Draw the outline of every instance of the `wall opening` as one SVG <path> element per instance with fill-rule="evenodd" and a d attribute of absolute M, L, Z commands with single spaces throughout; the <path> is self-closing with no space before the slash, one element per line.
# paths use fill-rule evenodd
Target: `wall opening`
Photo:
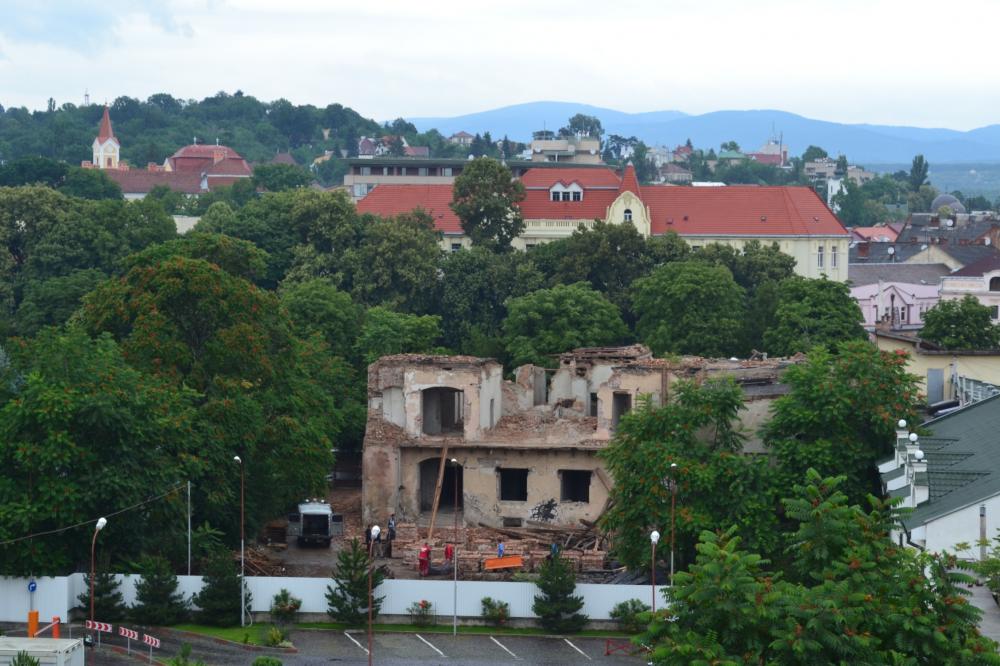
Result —
<path fill-rule="evenodd" d="M 597 417 L 598 413 L 598 398 L 597 393 L 589 393 L 589 416 L 593 417 Z"/>
<path fill-rule="evenodd" d="M 589 494 L 592 471 L 588 470 L 559 470 L 561 490 L 561 501 L 568 502 L 589 502 Z"/>
<path fill-rule="evenodd" d="M 992 277 L 989 282 L 989 291 L 1000 291 L 1000 277 Z"/>
<path fill-rule="evenodd" d="M 527 487 L 528 469 L 498 468 L 499 484 L 499 499 L 502 501 L 527 501 Z"/>
<path fill-rule="evenodd" d="M 464 392 L 459 390 L 447 387 L 434 387 L 422 391 L 422 410 L 423 432 L 430 435 L 447 434 L 462 434 L 463 428 Z"/>
<path fill-rule="evenodd" d="M 621 393 L 617 392 L 613 394 L 612 415 L 612 427 L 617 427 L 622 416 L 630 411 L 632 407 L 632 396 L 628 393 Z"/>
<path fill-rule="evenodd" d="M 546 404 L 548 399 L 548 379 L 547 374 L 544 368 L 534 367 L 532 371 L 533 404 L 536 406 Z"/>
<path fill-rule="evenodd" d="M 463 508 L 464 485 L 464 467 L 446 461 L 438 506 L 439 510 L 450 510 L 455 504 L 457 480 L 457 489 L 458 507 Z M 433 502 L 440 462 L 440 458 L 430 458 L 421 462 L 419 466 L 419 477 L 420 481 L 419 498 L 421 511 L 430 511 L 433 506 Z"/>

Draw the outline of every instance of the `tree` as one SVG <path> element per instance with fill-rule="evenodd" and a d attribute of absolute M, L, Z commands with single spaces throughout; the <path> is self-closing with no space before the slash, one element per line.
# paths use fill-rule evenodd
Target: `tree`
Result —
<path fill-rule="evenodd" d="M 254 186 L 265 191 L 277 192 L 307 187 L 313 182 L 313 176 L 306 170 L 296 164 L 264 164 L 254 167 L 252 179 Z"/>
<path fill-rule="evenodd" d="M 495 253 L 481 246 L 446 254 L 440 264 L 441 276 L 441 290 L 440 309 L 444 343 L 460 353 L 491 357 L 503 355 L 502 324 L 507 314 L 507 299 L 519 297 L 543 287 L 544 277 L 537 268 L 532 254 L 519 252 Z"/>
<path fill-rule="evenodd" d="M 130 610 L 131 620 L 143 625 L 170 626 L 184 621 L 188 613 L 187 603 L 182 594 L 177 591 L 179 583 L 177 577 L 173 572 L 167 559 L 158 555 L 144 556 L 140 564 L 141 580 L 136 583 L 136 603 Z"/>
<path fill-rule="evenodd" d="M 576 586 L 575 575 L 564 559 L 557 553 L 547 558 L 541 565 L 536 583 L 540 593 L 534 597 L 532 609 L 542 627 L 548 631 L 561 634 L 579 632 L 586 624 L 589 618 L 580 612 L 583 607 L 583 597 L 573 595 Z"/>
<path fill-rule="evenodd" d="M 924 184 L 918 190 L 909 194 L 906 199 L 907 208 L 910 213 L 932 212 L 930 209 L 934 199 L 938 196 L 938 191 L 930 185 Z"/>
<path fill-rule="evenodd" d="M 813 145 L 809 145 L 802 155 L 802 161 L 805 162 L 814 161 L 819 159 L 828 157 L 828 153 L 820 147 Z"/>
<path fill-rule="evenodd" d="M 733 140 L 723 142 L 720 146 L 720 150 L 723 151 L 740 152 L 740 148 L 739 143 Z"/>
<path fill-rule="evenodd" d="M 959 300 L 942 300 L 924 314 L 924 325 L 920 333 L 921 338 L 934 343 L 947 350 L 990 350 L 1000 348 L 1000 327 L 993 324 L 991 309 L 981 303 L 973 296 L 967 295 Z"/>
<path fill-rule="evenodd" d="M 40 280 L 31 280 L 24 285 L 21 302 L 13 316 L 14 332 L 23 336 L 32 336 L 45 326 L 60 325 L 66 322 L 75 311 L 81 306 L 83 297 L 109 276 L 97 269 L 74 270 L 69 275 Z"/>
<path fill-rule="evenodd" d="M 847 158 L 845 154 L 839 154 L 836 162 L 835 171 L 835 175 L 841 177 L 846 177 L 848 170 L 849 166 Z"/>
<path fill-rule="evenodd" d="M 913 158 L 908 178 L 910 188 L 913 192 L 917 192 L 926 184 L 929 170 L 929 165 L 922 154 L 918 154 Z"/>
<path fill-rule="evenodd" d="M 925 554 L 897 546 L 888 536 L 891 529 L 898 527 L 898 517 L 889 504 L 871 497 L 869 512 L 847 502 L 847 496 L 838 489 L 844 477 L 825 478 L 809 469 L 804 485 L 795 485 L 791 497 L 783 501 L 786 514 L 799 524 L 796 531 L 787 533 L 787 567 L 775 571 L 763 556 L 743 549 L 734 530 L 702 533 L 696 562 L 689 571 L 676 574 L 669 613 L 656 613 L 647 632 L 635 640 L 653 648 L 652 660 L 658 664 L 724 663 L 799 664 L 841 663 L 876 664 L 1000 664 L 996 643 L 982 636 L 977 627 L 981 613 L 967 601 L 970 576 L 953 570 L 962 566 L 954 556 Z"/>
<path fill-rule="evenodd" d="M 120 584 L 115 574 L 108 572 L 109 560 L 105 557 L 101 563 L 100 571 L 94 576 L 94 619 L 103 622 L 116 622 L 125 618 L 127 614 L 127 609 L 120 588 Z M 90 573 L 84 575 L 85 592 L 78 596 L 79 606 L 89 620 L 91 603 L 90 590 Z"/>
<path fill-rule="evenodd" d="M 385 574 L 381 567 L 375 567 L 374 562 L 358 539 L 354 537 L 346 548 L 341 549 L 337 556 L 337 565 L 332 575 L 333 583 L 327 586 L 326 595 L 328 603 L 328 613 L 335 621 L 344 623 L 350 626 L 361 626 L 367 619 L 369 608 L 368 585 L 369 569 L 372 577 L 371 589 L 373 590 L 371 609 L 373 619 L 378 615 L 384 597 L 374 595 L 374 591 L 381 585 L 385 578 Z"/>
<path fill-rule="evenodd" d="M 12 187 L 38 185 L 47 186 L 54 189 L 59 187 L 64 183 L 70 167 L 62 162 L 41 157 L 24 157 L 19 159 L 14 159 L 0 166 L 0 187 Z"/>
<path fill-rule="evenodd" d="M 560 129 L 560 135 L 565 136 L 583 136 L 596 138 L 600 138 L 604 132 L 601 122 L 597 117 L 578 113 L 570 118 L 567 126 Z"/>
<path fill-rule="evenodd" d="M 404 353 L 432 352 L 435 341 L 440 337 L 440 317 L 432 315 L 419 316 L 395 312 L 385 307 L 375 307 L 368 310 L 357 341 L 357 355 L 365 366 L 385 355 Z"/>
<path fill-rule="evenodd" d="M 71 167 L 59 189 L 62 193 L 72 197 L 97 200 L 102 199 L 122 199 L 122 191 L 119 185 L 108 177 L 104 171 L 99 169 L 85 169 L 77 167 Z"/>
<path fill-rule="evenodd" d="M 511 241 L 524 231 L 524 222 L 518 205 L 525 197 L 524 188 L 520 181 L 514 180 L 510 170 L 498 161 L 487 158 L 478 158 L 468 162 L 454 182 L 451 208 L 461 220 L 463 231 L 471 238 L 473 243 L 487 245 L 502 251 L 508 249 Z"/>
<path fill-rule="evenodd" d="M 851 297 L 849 289 L 845 283 L 826 279 L 809 279 L 796 276 L 783 280 L 777 286 L 777 301 L 773 324 L 765 331 L 763 336 L 764 348 L 769 354 L 777 356 L 791 356 L 798 352 L 806 352 L 818 345 L 833 349 L 842 341 L 867 339 L 867 335 L 862 327 L 863 317 L 857 302 Z"/>
<path fill-rule="evenodd" d="M 196 615 L 200 623 L 225 627 L 238 625 L 241 620 L 241 597 L 245 596 L 248 609 L 251 605 L 251 596 L 249 590 L 241 594 L 241 577 L 229 551 L 219 551 L 207 560 L 203 568 L 203 588 L 192 600 L 197 607 Z"/>
<path fill-rule="evenodd" d="M 583 282 L 569 285 L 558 285 L 550 289 L 542 289 L 508 301 L 508 315 L 503 324 L 507 351 L 514 366 L 530 363 L 542 366 L 553 366 L 552 356 L 579 347 L 599 346 L 624 342 L 628 333 L 617 307 Z"/>
<path fill-rule="evenodd" d="M 810 351 L 805 362 L 789 366 L 782 378 L 791 391 L 772 403 L 772 417 L 762 430 L 765 445 L 770 449 L 776 462 L 781 486 L 788 488 L 811 467 L 823 474 L 847 474 L 843 487 L 852 501 L 863 501 L 868 493 L 882 493 L 875 462 L 891 452 L 895 436 L 896 422 L 901 418 L 916 424 L 920 397 L 916 377 L 906 372 L 907 355 L 880 351 L 865 340 L 839 343 L 835 354 L 818 347 Z"/>
<path fill-rule="evenodd" d="M 202 260 L 214 265 L 231 275 L 250 281 L 262 278 L 266 271 L 268 256 L 251 242 L 215 233 L 191 232 L 181 238 L 151 245 L 144 250 L 127 257 L 123 263 L 127 269 L 154 266 L 173 257 L 181 257 Z M 212 206 L 228 207 L 223 203 L 217 203 Z"/>
<path fill-rule="evenodd" d="M 602 528 L 613 536 L 614 556 L 630 568 L 648 570 L 650 557 L 649 536 L 652 529 L 669 530 L 673 483 L 676 490 L 675 530 L 678 559 L 681 563 L 690 561 L 698 534 L 704 530 L 723 530 L 736 523 L 743 538 L 769 553 L 778 546 L 775 540 L 777 487 L 768 461 L 760 457 L 741 455 L 745 435 L 740 431 L 739 412 L 745 408 L 743 392 L 731 378 L 709 380 L 700 385 L 685 381 L 671 387 L 671 401 L 658 405 L 652 399 L 622 418 L 608 447 L 601 454 L 612 477 L 611 501 L 601 520 Z M 669 554 L 669 550 L 660 550 L 661 563 Z"/>
<path fill-rule="evenodd" d="M 8 345 L 9 369 L 17 379 L 0 397 L 7 398 L 0 408 L 0 541 L 87 521 L 113 507 L 130 506 L 176 487 L 178 479 L 197 478 L 199 466 L 197 436 L 194 425 L 193 392 L 128 366 L 119 347 L 106 335 L 93 340 L 76 327 L 65 330 L 45 329 L 33 341 L 20 340 Z M 178 502 L 161 501 L 148 505 L 143 512 L 129 512 L 115 517 L 113 528 L 104 531 L 99 542 L 123 561 L 140 555 L 138 550 L 176 541 L 178 534 L 160 526 L 179 525 L 184 512 Z M 9 574 L 57 573 L 70 567 L 91 547 L 88 530 L 72 530 L 0 547 L 0 556 Z"/>
<path fill-rule="evenodd" d="M 639 338 L 657 354 L 672 353 L 711 356 L 729 356 L 736 350 L 743 317 L 744 303 L 744 290 L 736 284 L 730 271 L 722 266 L 712 266 L 698 261 L 684 261 L 660 266 L 648 276 L 635 281 L 632 288 L 634 308 L 638 317 L 636 332 Z"/>
<path fill-rule="evenodd" d="M 359 336 L 363 317 L 363 308 L 353 302 L 350 296 L 334 287 L 329 280 L 321 279 L 310 280 L 283 285 L 279 293 L 282 305 L 288 310 L 294 330 L 299 337 L 306 338 L 314 334 L 320 335 L 326 342 L 332 352 L 344 358 L 354 358 L 356 340 Z"/>
<path fill-rule="evenodd" d="M 890 214 L 883 204 L 870 198 L 864 186 L 860 186 L 850 179 L 845 179 L 839 192 L 832 197 L 833 206 L 842 222 L 848 227 L 861 226 L 875 226 L 890 219 Z"/>
<path fill-rule="evenodd" d="M 389 155 L 397 157 L 401 157 L 405 155 L 405 146 L 400 136 L 393 136 L 389 143 Z"/>

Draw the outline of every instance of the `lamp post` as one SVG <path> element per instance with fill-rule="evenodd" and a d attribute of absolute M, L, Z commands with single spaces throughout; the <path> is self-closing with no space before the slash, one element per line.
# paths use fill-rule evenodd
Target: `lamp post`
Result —
<path fill-rule="evenodd" d="M 450 462 L 454 465 L 453 469 L 454 473 L 454 503 L 453 548 L 452 556 L 453 572 L 453 636 L 457 636 L 457 541 L 458 537 L 457 533 L 458 521 L 457 513 L 458 507 L 458 462 L 456 458 L 452 458 Z"/>
<path fill-rule="evenodd" d="M 657 544 L 660 538 L 660 534 L 657 530 L 653 530 L 650 535 L 651 547 L 652 552 L 651 557 L 651 574 L 652 606 L 652 612 L 655 613 L 656 607 L 656 577 L 655 572 L 656 566 L 655 562 L 656 556 L 656 550 Z"/>
<path fill-rule="evenodd" d="M 674 477 L 677 464 L 672 462 L 670 466 L 671 472 L 671 539 L 670 546 L 671 550 L 670 555 L 670 584 L 672 588 L 674 584 L 674 565 L 675 543 L 675 512 L 677 485 L 676 480 Z"/>
<path fill-rule="evenodd" d="M 380 533 L 380 529 L 377 525 L 373 525 L 371 529 L 371 538 L 369 542 L 368 553 L 368 660 L 369 666 L 372 665 L 373 636 L 372 589 L 373 567 L 372 552 L 372 548 Z"/>
<path fill-rule="evenodd" d="M 92 540 L 91 557 L 90 588 L 90 619 L 92 623 L 95 621 L 95 605 L 94 601 L 95 597 L 94 593 L 95 581 L 95 559 L 96 539 L 99 532 L 106 526 L 107 522 L 106 518 L 100 517 L 95 524 L 95 528 Z"/>
<path fill-rule="evenodd" d="M 245 496 L 245 468 L 242 460 L 240 456 L 234 456 L 234 461 L 240 465 L 241 488 L 240 501 L 240 520 L 241 542 L 241 573 L 240 577 L 241 591 L 241 628 L 246 626 L 245 618 L 246 607 L 245 600 Z"/>

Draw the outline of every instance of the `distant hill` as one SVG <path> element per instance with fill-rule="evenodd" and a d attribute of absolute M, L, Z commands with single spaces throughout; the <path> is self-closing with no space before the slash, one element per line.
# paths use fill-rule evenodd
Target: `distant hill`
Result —
<path fill-rule="evenodd" d="M 834 155 L 844 153 L 855 163 L 877 162 L 882 163 L 909 162 L 915 154 L 923 154 L 931 163 L 1000 162 L 1000 123 L 965 132 L 943 128 L 922 128 L 865 124 L 845 124 L 816 120 L 777 110 L 718 111 L 692 116 L 678 111 L 662 111 L 633 114 L 589 105 L 564 102 L 532 102 L 449 118 L 408 118 L 421 132 L 435 127 L 446 136 L 461 130 L 473 133 L 489 131 L 495 139 L 506 136 L 519 141 L 529 141 L 532 131 L 544 128 L 558 130 L 575 112 L 598 116 L 607 134 L 633 135 L 650 145 L 678 145 L 690 138 L 697 147 L 717 147 L 724 141 L 736 140 L 744 150 L 756 150 L 774 133 L 781 134 L 792 155 L 801 154 L 808 145 L 819 145 Z"/>

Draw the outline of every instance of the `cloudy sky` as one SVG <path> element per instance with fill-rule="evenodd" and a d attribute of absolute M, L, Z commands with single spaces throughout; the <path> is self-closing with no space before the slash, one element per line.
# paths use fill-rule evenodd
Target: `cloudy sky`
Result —
<path fill-rule="evenodd" d="M 1000 122 L 1000 70 L 994 35 L 1000 14 L 998 0 L 953 0 L 947 3 L 912 0 L 633 0 L 506 0 L 500 1 L 385 0 L 0 0 L 0 105 L 44 108 L 48 98 L 80 104 L 86 89 L 94 101 L 167 92 L 185 99 L 240 89 L 265 100 L 283 97 L 297 103 L 342 103 L 378 120 L 402 116 L 449 116 L 527 101 L 556 100 L 579 102 L 634 112 L 671 109 L 694 113 L 726 109 L 772 108 L 827 120 L 967 129 Z"/>

